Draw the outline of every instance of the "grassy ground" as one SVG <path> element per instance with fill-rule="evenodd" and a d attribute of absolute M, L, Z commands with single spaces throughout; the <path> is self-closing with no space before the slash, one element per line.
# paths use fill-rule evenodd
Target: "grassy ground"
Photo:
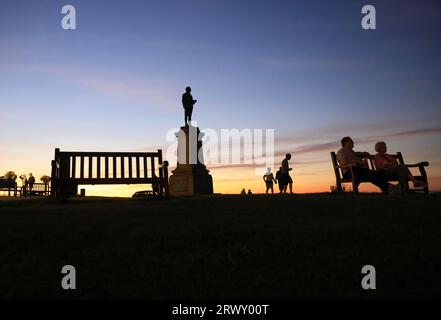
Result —
<path fill-rule="evenodd" d="M 151 299 L 176 298 L 274 298 L 283 299 L 306 298 L 430 298 L 441 297 L 441 194 L 390 198 L 379 195 L 364 195 L 226 196 L 210 196 L 160 201 L 104 199 L 88 199 L 57 202 L 48 199 L 0 200 L 0 298 L 144 298 Z M 75 265 L 77 272 L 77 290 L 68 292 L 61 290 L 61 267 L 67 264 Z M 361 289 L 361 267 L 368 264 L 375 265 L 377 272 L 377 291 L 365 291 Z"/>

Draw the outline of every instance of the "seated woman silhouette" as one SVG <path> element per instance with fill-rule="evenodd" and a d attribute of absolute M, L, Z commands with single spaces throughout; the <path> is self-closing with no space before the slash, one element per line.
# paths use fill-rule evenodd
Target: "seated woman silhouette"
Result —
<path fill-rule="evenodd" d="M 412 181 L 415 188 L 422 188 L 427 186 L 427 184 L 421 181 L 417 181 L 411 173 L 407 166 L 399 164 L 397 160 L 392 156 L 387 153 L 387 147 L 385 142 L 382 141 L 375 144 L 375 150 L 377 153 L 374 157 L 374 162 L 376 169 L 387 173 L 390 178 L 398 180 L 402 190 L 407 192 L 408 186 L 407 181 Z"/>

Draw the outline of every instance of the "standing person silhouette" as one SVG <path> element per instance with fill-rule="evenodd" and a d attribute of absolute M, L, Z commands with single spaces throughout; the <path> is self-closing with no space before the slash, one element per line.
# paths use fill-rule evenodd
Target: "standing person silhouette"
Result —
<path fill-rule="evenodd" d="M 279 187 L 280 194 L 281 192 L 282 194 L 284 187 L 284 186 L 282 178 L 282 167 L 280 167 L 278 171 L 276 173 L 275 179 L 277 182 L 275 183 L 278 183 Z"/>
<path fill-rule="evenodd" d="M 270 189 L 272 194 L 274 193 L 273 182 L 277 183 L 277 181 L 275 180 L 273 175 L 271 171 L 271 168 L 267 168 L 267 172 L 263 175 L 263 179 L 265 183 L 266 187 L 266 194 L 268 194 L 268 192 Z"/>
<path fill-rule="evenodd" d="M 284 185 L 283 189 L 283 193 L 286 193 L 288 184 L 289 186 L 290 191 L 291 195 L 293 193 L 292 188 L 293 181 L 289 173 L 289 172 L 293 169 L 289 167 L 289 163 L 288 162 L 291 158 L 291 154 L 286 154 L 285 158 L 282 162 L 281 164 L 282 180 Z"/>
<path fill-rule="evenodd" d="M 193 98 L 191 94 L 191 89 L 190 87 L 186 87 L 186 91 L 182 96 L 182 104 L 184 108 L 185 112 L 185 126 L 188 126 L 190 123 L 191 125 L 191 118 L 194 104 L 198 101 L 197 100 L 193 100 Z M 188 123 L 187 121 L 188 118 Z"/>
<path fill-rule="evenodd" d="M 22 180 L 22 184 L 21 195 L 24 196 L 22 197 L 27 196 L 28 181 L 26 175 L 24 174 L 20 176 L 21 182 Z"/>
<path fill-rule="evenodd" d="M 29 173 L 28 186 L 29 192 L 29 196 L 32 196 L 33 187 L 35 182 L 35 178 L 32 173 Z"/>

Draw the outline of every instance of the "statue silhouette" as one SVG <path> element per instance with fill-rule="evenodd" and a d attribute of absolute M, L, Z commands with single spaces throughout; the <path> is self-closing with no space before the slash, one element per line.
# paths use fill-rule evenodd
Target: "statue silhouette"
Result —
<path fill-rule="evenodd" d="M 182 102 L 185 112 L 185 126 L 188 126 L 191 122 L 191 118 L 194 104 L 198 101 L 197 100 L 193 100 L 193 98 L 191 94 L 191 88 L 187 86 L 186 91 L 182 96 Z M 187 121 L 188 118 L 188 123 Z"/>

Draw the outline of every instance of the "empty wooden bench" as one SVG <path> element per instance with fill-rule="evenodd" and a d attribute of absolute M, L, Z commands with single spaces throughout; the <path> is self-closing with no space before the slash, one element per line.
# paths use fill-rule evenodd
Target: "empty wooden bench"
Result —
<path fill-rule="evenodd" d="M 31 191 L 28 186 L 28 192 L 30 192 L 30 195 L 33 196 L 49 196 L 50 194 L 50 190 L 51 188 L 49 182 L 48 184 L 40 183 L 34 183 Z"/>
<path fill-rule="evenodd" d="M 162 160 L 162 149 L 155 152 L 69 152 L 61 151 L 57 148 L 55 151 L 55 158 L 52 162 L 51 187 L 51 196 L 56 197 L 62 196 L 66 197 L 77 195 L 79 185 L 125 184 L 150 184 L 153 186 L 159 186 L 159 196 L 163 195 L 168 196 L 168 162 Z"/>
<path fill-rule="evenodd" d="M 337 191 L 341 191 L 343 183 L 348 183 L 352 184 L 352 189 L 354 193 L 358 193 L 359 184 L 357 184 L 352 165 L 347 166 L 343 167 L 338 164 L 336 154 L 335 152 L 331 152 L 331 158 L 333 166 L 336 179 L 336 187 Z M 405 164 L 401 152 L 396 153 L 391 155 L 397 160 L 400 165 L 405 165 L 409 168 L 418 168 L 420 175 L 413 175 L 418 180 L 423 182 L 428 185 L 424 188 L 414 189 L 412 190 L 418 191 L 422 191 L 427 194 L 429 191 L 427 175 L 425 167 L 429 166 L 429 162 L 422 162 L 415 164 Z M 374 162 L 374 156 L 370 155 L 367 159 L 368 159 L 368 164 L 370 170 L 376 170 Z M 351 174 L 351 178 L 343 178 L 343 169 L 347 169 L 346 168 L 350 170 Z M 399 181 L 390 179 L 389 182 L 397 182 Z M 367 181 L 360 181 L 360 183 L 365 182 L 369 182 Z"/>
<path fill-rule="evenodd" d="M 6 180 L 2 177 L 0 177 L 0 191 L 8 192 L 8 197 L 9 195 L 10 197 L 12 192 L 13 196 L 17 196 L 18 193 L 19 195 L 17 184 L 15 181 L 10 181 Z"/>

